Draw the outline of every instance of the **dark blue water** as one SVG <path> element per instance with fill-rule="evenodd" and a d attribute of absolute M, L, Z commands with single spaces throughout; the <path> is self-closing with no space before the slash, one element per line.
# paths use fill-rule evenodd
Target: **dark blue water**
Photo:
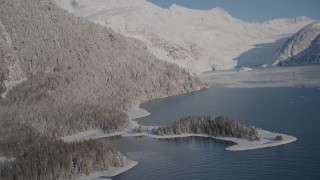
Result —
<path fill-rule="evenodd" d="M 123 138 L 119 137 L 112 140 L 108 139 L 117 148 L 132 159 L 140 161 L 139 165 L 135 168 L 112 179 L 213 179 L 320 179 L 320 89 L 316 88 L 255 88 L 251 89 L 239 88 L 221 88 L 207 89 L 199 92 L 153 101 L 143 104 L 143 107 L 153 114 L 137 121 L 141 124 L 148 125 L 165 125 L 178 120 L 181 116 L 190 115 L 226 115 L 237 119 L 243 123 L 256 126 L 264 129 L 293 135 L 299 138 L 297 142 L 281 146 L 250 151 L 238 152 L 228 152 L 223 149 L 231 144 L 206 138 L 188 138 L 168 140 L 157 140 L 149 138 Z"/>

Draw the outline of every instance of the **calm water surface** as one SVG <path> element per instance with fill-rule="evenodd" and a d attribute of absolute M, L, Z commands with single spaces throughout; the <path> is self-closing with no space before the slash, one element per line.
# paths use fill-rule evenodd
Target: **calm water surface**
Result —
<path fill-rule="evenodd" d="M 200 179 L 320 179 L 320 89 L 316 88 L 226 88 L 221 87 L 207 89 L 194 93 L 158 100 L 151 101 L 141 106 L 153 114 L 147 117 L 138 119 L 139 123 L 145 125 L 167 125 L 186 115 L 226 115 L 237 119 L 243 123 L 256 126 L 264 129 L 293 135 L 299 138 L 297 142 L 281 146 L 250 151 L 238 152 L 229 152 L 224 150 L 230 143 L 215 140 L 207 138 L 188 138 L 165 140 L 157 140 L 149 138 L 127 138 L 117 137 L 103 141 L 109 141 L 131 159 L 140 161 L 139 165 L 133 169 L 114 178 L 118 180 L 131 179 Z"/>

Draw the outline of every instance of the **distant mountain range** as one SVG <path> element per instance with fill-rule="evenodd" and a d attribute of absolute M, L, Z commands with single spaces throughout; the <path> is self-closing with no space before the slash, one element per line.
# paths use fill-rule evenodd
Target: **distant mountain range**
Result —
<path fill-rule="evenodd" d="M 276 60 L 275 65 L 277 64 L 283 66 L 290 65 L 313 64 L 319 64 L 320 62 L 320 21 L 316 21 L 316 22 L 310 24 L 301 29 L 300 31 L 295 34 L 289 39 L 286 42 L 281 49 L 280 53 Z"/>
<path fill-rule="evenodd" d="M 260 66 L 265 64 L 270 65 L 274 63 L 274 55 L 280 49 L 283 42 L 293 34 L 306 25 L 314 21 L 306 17 L 299 17 L 291 19 L 280 19 L 264 22 L 245 22 L 233 17 L 227 12 L 221 8 L 214 8 L 211 10 L 194 10 L 181 7 L 177 5 L 173 5 L 168 9 L 161 8 L 145 0 L 55 0 L 61 7 L 76 15 L 108 27 L 128 37 L 136 38 L 146 43 L 148 50 L 162 60 L 174 63 L 196 74 L 212 70 L 230 69 L 241 66 Z M 244 53 L 253 49 L 258 50 L 248 56 Z M 273 44 L 264 49 L 259 46 L 262 44 Z M 245 62 L 240 62 L 243 54 Z"/>

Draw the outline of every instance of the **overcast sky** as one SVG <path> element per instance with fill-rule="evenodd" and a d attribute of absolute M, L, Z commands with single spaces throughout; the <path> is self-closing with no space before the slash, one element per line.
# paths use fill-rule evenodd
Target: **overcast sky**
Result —
<path fill-rule="evenodd" d="M 147 0 L 161 7 L 166 8 L 170 7 L 172 4 L 176 4 L 182 6 L 194 9 L 211 9 L 217 6 L 222 8 L 229 12 L 233 16 L 246 21 L 263 21 L 278 18 L 288 17 L 289 18 L 301 16 L 306 16 L 315 19 L 320 20 L 320 0 Z"/>

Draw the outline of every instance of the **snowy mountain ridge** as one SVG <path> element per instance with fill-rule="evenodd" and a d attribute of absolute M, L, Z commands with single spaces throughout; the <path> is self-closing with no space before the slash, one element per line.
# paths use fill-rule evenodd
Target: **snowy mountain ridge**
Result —
<path fill-rule="evenodd" d="M 289 39 L 286 42 L 281 49 L 280 53 L 276 60 L 275 64 L 284 65 L 310 64 L 312 64 L 319 63 L 320 59 L 320 21 L 316 21 L 304 27 L 298 32 L 295 34 Z"/>
<path fill-rule="evenodd" d="M 299 29 L 313 21 L 306 17 L 300 17 L 292 19 L 278 19 L 260 23 L 256 22 L 245 22 L 239 19 L 233 17 L 227 12 L 221 8 L 217 7 L 210 10 L 197 10 L 185 8 L 174 4 L 168 9 L 161 8 L 145 0 L 59 0 L 55 0 L 59 6 L 76 15 L 111 28 L 120 33 L 128 37 L 136 38 L 147 44 L 148 50 L 160 59 L 176 64 L 196 74 L 215 69 L 219 70 L 224 69 L 231 69 L 237 66 L 237 58 L 243 53 L 255 47 L 256 44 L 269 43 L 273 43 L 280 39 L 287 38 L 298 31 Z M 276 51 L 282 46 L 276 46 L 271 51 Z M 274 62 L 271 61 L 266 64 L 270 65 Z M 262 61 L 261 65 L 266 63 Z"/>

